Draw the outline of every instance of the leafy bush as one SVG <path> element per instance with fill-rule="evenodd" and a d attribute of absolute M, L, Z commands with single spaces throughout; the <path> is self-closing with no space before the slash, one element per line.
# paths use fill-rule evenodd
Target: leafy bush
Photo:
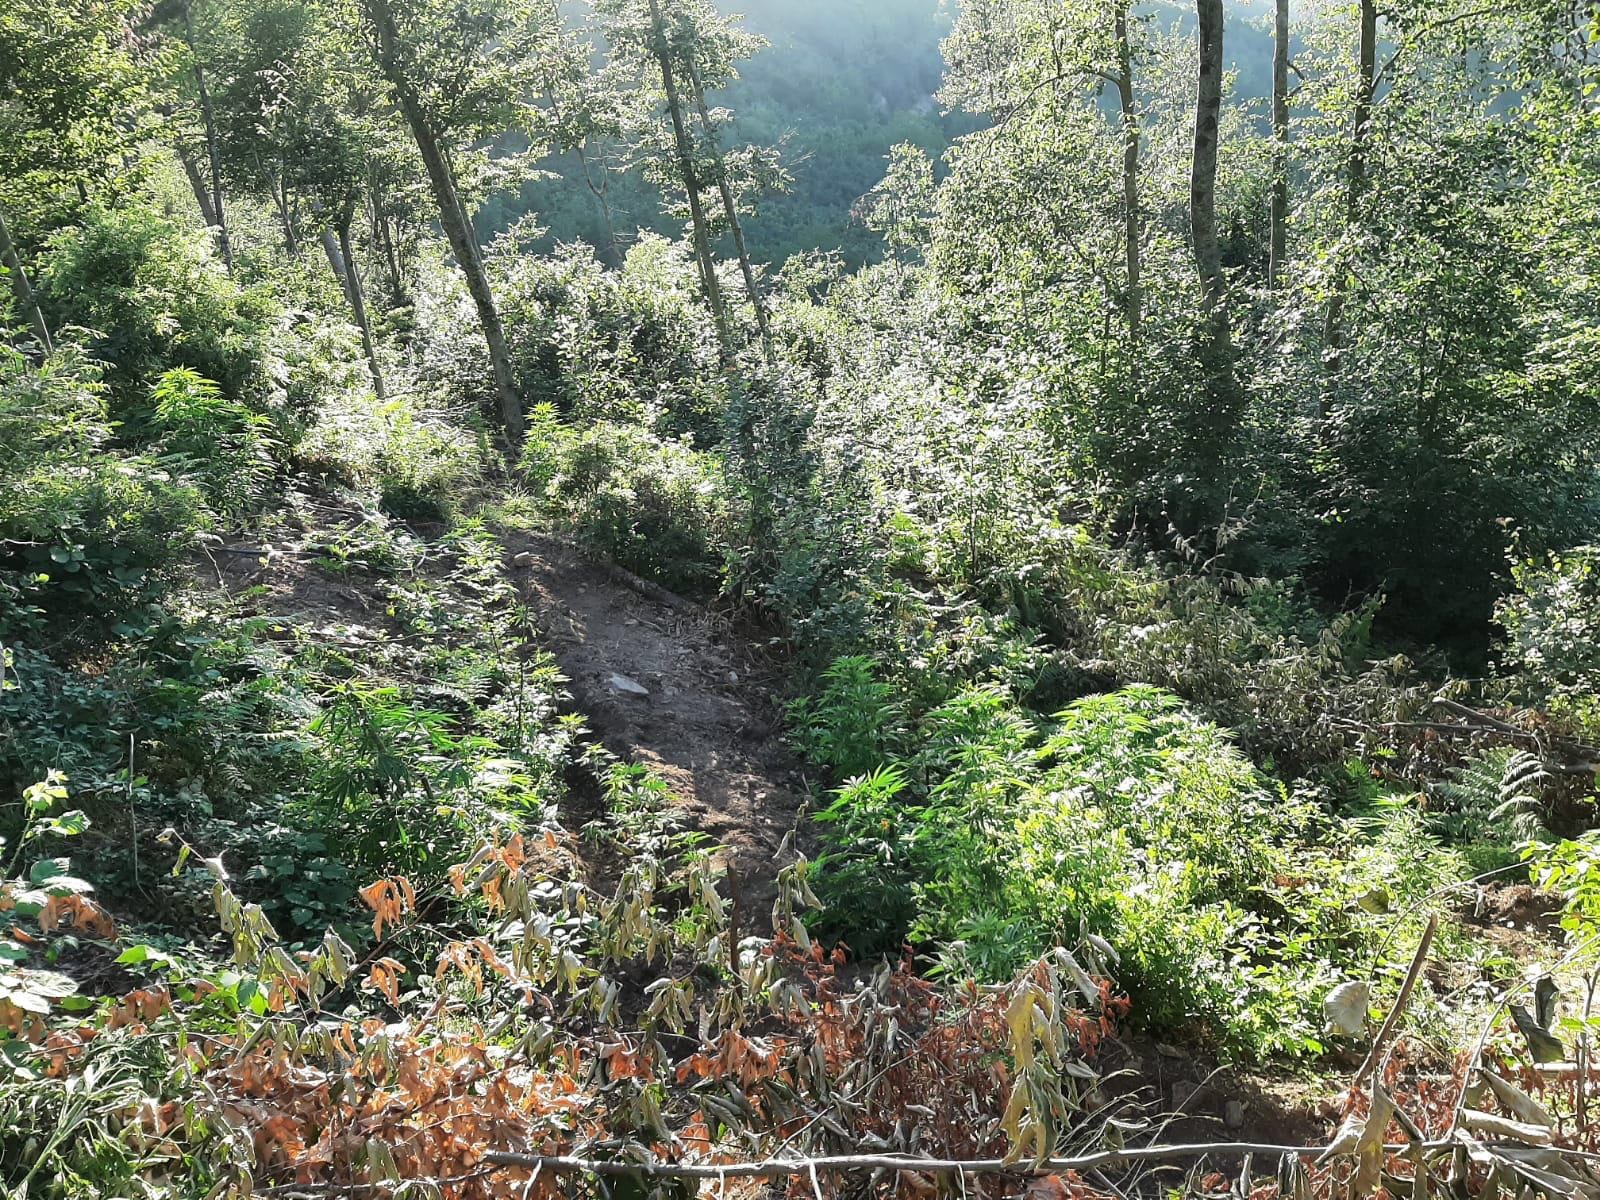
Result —
<path fill-rule="evenodd" d="M 201 480 L 214 510 L 221 514 L 240 515 L 259 500 L 274 470 L 269 420 L 226 398 L 216 384 L 186 367 L 176 367 L 162 374 L 152 390 L 154 427 L 160 431 L 159 446 L 168 460 L 176 459 L 182 473 Z"/>
<path fill-rule="evenodd" d="M 793 700 L 788 709 L 789 733 L 809 760 L 830 769 L 837 778 L 861 776 L 884 762 L 897 721 L 893 687 L 875 678 L 875 662 L 864 655 L 837 658 L 820 676 L 817 695 Z"/>
<path fill-rule="evenodd" d="M 1308 795 L 1292 795 L 1260 774 L 1217 727 L 1199 719 L 1168 692 L 1141 686 L 1083 699 L 1040 725 L 993 686 L 961 692 L 920 721 L 914 751 L 849 780 L 823 814 L 829 846 L 819 891 L 828 904 L 825 929 L 876 936 L 863 950 L 889 948 L 900 935 L 938 948 L 946 970 L 997 980 L 1044 951 L 1090 934 L 1106 939 L 1122 957 L 1121 973 L 1142 1019 L 1158 1031 L 1180 1032 L 1230 1051 L 1254 1055 L 1321 1052 L 1321 997 L 1346 972 L 1366 969 L 1367 957 L 1403 910 L 1463 870 L 1459 858 L 1437 847 L 1414 810 L 1392 810 L 1358 822 L 1336 822 Z M 885 918 L 908 917 L 897 930 Z"/>
<path fill-rule="evenodd" d="M 8 348 L 0 347 L 0 632 L 47 612 L 60 618 L 89 611 L 113 617 L 147 594 L 155 579 L 208 519 L 203 498 L 193 486 L 175 477 L 165 464 L 147 457 L 117 453 L 112 447 L 112 429 L 105 412 L 100 368 L 70 344 L 37 368 Z"/>
<path fill-rule="evenodd" d="M 180 366 L 216 383 L 227 399 L 255 408 L 263 406 L 268 394 L 263 345 L 270 308 L 264 294 L 243 290 L 212 260 L 201 235 L 186 232 L 145 206 L 112 209 L 90 205 L 75 224 L 53 237 L 42 270 L 41 293 L 54 325 L 76 325 L 91 331 L 90 352 L 107 363 L 105 376 L 110 410 L 118 419 L 138 423 L 147 412 L 153 386 L 166 371 Z"/>
<path fill-rule="evenodd" d="M 1503 655 L 1505 667 L 1516 675 L 1530 698 L 1554 700 L 1560 703 L 1589 702 L 1600 693 L 1600 547 L 1585 546 L 1541 559 L 1527 559 L 1512 566 L 1515 591 L 1500 603 L 1496 614 L 1505 636 Z"/>
<path fill-rule="evenodd" d="M 434 414 L 425 413 L 399 400 L 380 405 L 367 388 L 347 388 L 325 398 L 293 449 L 296 470 L 331 487 L 347 488 L 375 497 L 382 511 L 402 521 L 447 522 L 460 510 L 462 497 L 481 481 L 484 443 Z"/>
<path fill-rule="evenodd" d="M 719 437 L 728 384 L 719 370 L 716 334 L 697 294 L 693 266 L 683 246 L 646 233 L 629 251 L 621 271 L 606 271 L 587 248 L 567 247 L 552 259 L 505 252 L 494 257 L 504 322 L 523 393 L 541 397 L 577 424 L 599 421 L 640 423 L 666 437 L 693 437 L 705 444 Z"/>
<path fill-rule="evenodd" d="M 540 502 L 558 522 L 622 565 L 665 584 L 691 590 L 713 590 L 719 585 L 722 557 L 731 540 L 735 517 L 717 460 L 684 442 L 661 438 L 637 426 L 601 423 L 576 431 L 564 425 L 547 409 L 534 414 L 520 467 L 525 478 L 538 489 Z"/>
<path fill-rule="evenodd" d="M 90 897 L 94 886 L 73 874 L 71 861 L 63 857 L 37 857 L 23 869 L 26 854 L 38 854 L 47 843 L 80 836 L 90 825 L 82 811 L 53 812 L 68 796 L 65 775 L 53 770 L 22 792 L 21 825 L 13 846 L 0 842 L 6 854 L 4 874 L 0 876 L 0 906 L 12 916 L 33 925 L 32 933 L 13 923 L 0 945 L 0 1037 L 37 1036 L 58 1005 L 81 1011 L 91 1004 L 77 996 L 78 984 L 70 976 L 40 967 L 34 949 L 52 932 L 64 930 L 105 938 L 115 932 L 109 916 Z"/>

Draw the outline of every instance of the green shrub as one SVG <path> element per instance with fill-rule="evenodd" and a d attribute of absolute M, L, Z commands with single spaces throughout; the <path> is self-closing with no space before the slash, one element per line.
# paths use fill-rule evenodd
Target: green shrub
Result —
<path fill-rule="evenodd" d="M 735 516 L 717 458 L 696 450 L 688 443 L 658 437 L 636 426 L 601 423 L 575 431 L 555 420 L 549 408 L 534 414 L 522 462 L 523 475 L 534 487 L 542 484 L 540 502 L 556 521 L 623 566 L 673 587 L 698 591 L 715 590 L 720 584 L 722 560 L 734 527 Z"/>
<path fill-rule="evenodd" d="M 64 617 L 89 611 L 113 617 L 149 593 L 156 575 L 171 564 L 208 520 L 204 498 L 194 486 L 175 476 L 167 463 L 114 450 L 99 367 L 70 344 L 37 368 L 9 349 L 0 346 L 0 632 L 28 607 Z"/>
<path fill-rule="evenodd" d="M 391 406 L 388 416 L 386 435 L 379 457 L 378 493 L 383 511 L 401 520 L 446 523 L 458 513 L 464 493 L 480 478 L 480 445 L 457 431 Z"/>
<path fill-rule="evenodd" d="M 216 512 L 230 516 L 241 515 L 260 501 L 275 469 L 270 421 L 235 401 L 227 399 L 216 384 L 186 367 L 176 367 L 162 374 L 152 389 L 154 427 L 161 432 L 158 445 L 166 461 L 175 462 L 181 474 L 199 480 Z"/>
<path fill-rule="evenodd" d="M 666 437 L 691 437 L 706 445 L 719 437 L 728 384 L 719 369 L 717 336 L 698 294 L 693 265 L 683 247 L 646 233 L 630 248 L 621 271 L 606 271 L 588 248 L 566 247 L 550 258 L 505 252 L 492 257 L 507 338 L 523 393 L 545 401 L 577 424 L 598 421 L 639 423 Z"/>
<path fill-rule="evenodd" d="M 407 522 L 448 523 L 458 513 L 463 496 L 480 482 L 483 446 L 479 439 L 432 417 L 420 414 L 402 400 L 380 405 L 367 389 L 345 389 L 325 400 L 293 449 L 297 471 L 333 486 L 344 487 L 377 498 L 379 508 L 388 515 Z"/>
<path fill-rule="evenodd" d="M 865 655 L 837 658 L 821 675 L 816 696 L 796 699 L 788 708 L 788 727 L 791 736 L 809 760 L 829 769 L 837 779 L 863 775 L 885 761 L 897 721 L 893 688 L 875 677 L 876 662 Z"/>
<path fill-rule="evenodd" d="M 259 410 L 269 395 L 262 346 L 271 309 L 264 294 L 242 290 L 211 258 L 202 233 L 189 233 L 142 205 L 113 209 L 90 205 L 75 224 L 52 238 L 41 275 L 42 298 L 54 326 L 75 325 L 91 331 L 90 351 L 105 362 L 109 409 L 116 418 L 137 425 L 147 415 L 152 388 L 166 371 L 180 366 L 216 383 L 226 398 Z"/>
<path fill-rule="evenodd" d="M 1500 602 L 1496 615 L 1504 634 L 1502 654 L 1505 669 L 1516 676 L 1529 698 L 1570 703 L 1587 701 L 1600 694 L 1600 547 L 1583 546 L 1541 559 L 1526 559 L 1511 568 L 1515 591 Z"/>
<path fill-rule="evenodd" d="M 1199 718 L 1171 694 L 1145 685 L 1085 698 L 1043 723 L 993 685 L 962 691 L 921 719 L 910 742 L 919 747 L 848 781 L 820 817 L 827 827 L 821 891 L 827 903 L 826 932 L 855 933 L 857 950 L 888 951 L 904 936 L 938 951 L 946 971 L 1000 980 L 1053 945 L 1073 944 L 1087 934 L 1103 938 L 1122 956 L 1119 978 L 1147 1026 L 1247 1055 L 1318 1053 L 1322 1048 L 1320 1004 L 1327 990 L 1347 976 L 1367 971 L 1371 953 L 1404 911 L 1465 869 L 1459 857 L 1441 849 L 1414 808 L 1390 807 L 1358 821 L 1338 821 L 1309 795 L 1291 794 L 1259 773 L 1219 728 Z M 838 717 L 852 709 L 844 691 L 835 690 Z M 860 665 L 846 663 L 835 678 L 859 677 Z"/>

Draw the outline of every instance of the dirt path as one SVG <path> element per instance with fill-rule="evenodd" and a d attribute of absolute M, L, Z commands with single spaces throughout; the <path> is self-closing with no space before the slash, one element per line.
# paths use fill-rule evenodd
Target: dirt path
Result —
<path fill-rule="evenodd" d="M 562 541 L 533 535 L 504 537 L 516 575 L 549 649 L 569 678 L 574 700 L 606 747 L 623 759 L 647 765 L 668 784 L 679 799 L 684 823 L 726 847 L 725 858 L 752 913 L 766 909 L 774 894 L 775 856 L 786 834 L 797 828 L 803 848 L 809 837 L 801 813 L 806 786 L 799 762 L 783 743 L 767 670 L 751 647 L 706 610 L 654 589 L 630 587 L 620 573 L 588 560 Z M 649 694 L 635 694 L 630 682 Z"/>

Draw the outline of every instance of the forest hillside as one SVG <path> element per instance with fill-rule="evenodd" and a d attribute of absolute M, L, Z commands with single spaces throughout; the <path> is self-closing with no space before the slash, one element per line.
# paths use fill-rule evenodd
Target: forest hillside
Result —
<path fill-rule="evenodd" d="M 1015 1197 L 1019 1200 L 1600 1197 L 1594 1006 L 1600 957 L 1600 9 L 1590 0 L 1153 5 L 1120 0 L 753 0 L 744 14 L 701 0 L 5 0 L 0 41 L 0 1194 L 18 1200 L 319 1198 Z"/>

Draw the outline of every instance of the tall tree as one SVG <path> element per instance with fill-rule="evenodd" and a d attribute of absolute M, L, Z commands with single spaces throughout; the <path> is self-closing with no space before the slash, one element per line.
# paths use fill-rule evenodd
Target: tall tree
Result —
<path fill-rule="evenodd" d="M 1371 133 L 1372 106 L 1376 81 L 1376 42 L 1377 10 L 1375 0 L 1359 0 L 1357 76 L 1345 170 L 1345 231 L 1347 237 L 1357 230 L 1362 200 L 1367 186 L 1367 156 Z M 1327 309 L 1324 334 L 1325 364 L 1330 372 L 1339 373 L 1344 363 L 1344 313 L 1348 291 L 1347 272 L 1340 264 L 1337 269 Z"/>
<path fill-rule="evenodd" d="M 212 0 L 218 6 L 211 30 L 215 81 L 211 91 L 219 158 L 230 190 L 269 201 L 278 220 L 286 253 L 293 258 L 299 251 L 299 205 L 293 178 L 305 170 L 307 155 L 314 161 L 326 157 L 327 151 L 305 133 L 312 114 L 336 102 L 318 94 L 313 62 L 326 41 L 339 42 L 336 31 L 321 29 L 323 10 L 318 6 L 283 0 L 251 0 L 229 3 Z"/>
<path fill-rule="evenodd" d="M 1115 172 L 1103 206 L 1115 209 L 1115 253 L 1121 264 L 1121 281 L 1096 270 L 1101 285 L 1121 311 L 1125 346 L 1123 357 L 1130 384 L 1137 380 L 1141 331 L 1146 304 L 1144 248 L 1147 232 L 1143 157 L 1146 132 L 1139 99 L 1138 63 L 1145 48 L 1135 30 L 1139 19 L 1130 0 L 985 0 L 963 5 L 956 26 L 943 48 L 950 66 L 941 95 L 949 103 L 982 112 L 1019 142 L 1079 137 L 1092 132 L 1096 162 L 1103 147 Z M 1115 126 L 1107 130 L 1101 94 L 1108 83 L 1115 93 Z M 1079 233 L 1066 240 L 1076 259 L 1098 262 L 1099 254 L 1089 255 Z M 1095 191 L 1100 185 L 1097 173 L 1085 173 L 1085 186 Z M 1101 225 L 1091 235 L 1096 241 L 1113 233 Z M 1102 200 L 1098 192 L 1092 203 L 1099 209 Z"/>
<path fill-rule="evenodd" d="M 657 63 L 672 131 L 677 167 L 687 198 L 692 228 L 692 236 L 707 302 L 711 309 L 724 352 L 732 350 L 726 312 L 711 250 L 709 228 L 701 196 L 702 182 L 697 168 L 683 101 L 679 88 L 673 50 L 659 0 L 648 0 L 650 17 L 650 51 Z"/>
<path fill-rule="evenodd" d="M 192 150 L 179 139 L 174 146 L 174 151 L 189 183 L 204 222 L 208 227 L 215 228 L 219 222 L 209 184 L 201 170 L 198 160 Z"/>
<path fill-rule="evenodd" d="M 539 138 L 556 150 L 576 156 L 582 181 L 598 209 L 606 234 L 605 256 L 615 266 L 622 262 L 622 251 L 611 203 L 611 182 L 617 166 L 609 160 L 610 152 L 623 143 L 622 103 L 624 91 L 608 66 L 596 71 L 591 68 L 593 46 L 575 31 L 563 30 L 553 50 L 540 66 L 543 105 L 529 113 L 530 124 L 540 124 Z M 548 0 L 555 21 L 561 25 L 560 0 Z"/>
<path fill-rule="evenodd" d="M 463 196 L 459 161 L 480 137 L 501 132 L 520 118 L 519 104 L 537 88 L 537 66 L 542 56 L 551 52 L 559 35 L 546 3 L 530 8 L 518 4 L 471 0 L 461 3 L 429 0 L 397 6 L 389 0 L 359 0 L 369 36 L 369 50 L 407 124 L 426 171 L 440 223 L 466 282 L 488 350 L 502 424 L 512 446 L 520 445 L 524 430 L 524 414 L 500 316 Z"/>
<path fill-rule="evenodd" d="M 1203 433 L 1193 441 L 1197 451 L 1196 469 L 1208 490 L 1224 490 L 1223 462 L 1241 419 L 1244 399 L 1237 379 L 1227 300 L 1227 287 L 1216 223 L 1216 185 L 1221 122 L 1224 20 L 1223 0 L 1197 0 L 1197 75 L 1189 197 L 1192 248 L 1201 288 L 1202 310 L 1202 340 L 1200 362 L 1205 371 L 1210 403 Z M 1199 496 L 1199 506 L 1179 517 L 1184 524 L 1196 525 L 1213 522 L 1220 513 L 1214 496 Z"/>
<path fill-rule="evenodd" d="M 713 113 L 707 103 L 708 78 L 712 87 L 720 87 L 737 77 L 736 62 L 755 54 L 766 42 L 736 28 L 706 2 L 680 7 L 673 34 L 687 72 L 710 169 L 722 204 L 723 218 L 730 232 L 762 342 L 769 356 L 771 352 L 769 320 L 747 243 L 727 157 L 721 145 L 719 130 L 725 119 L 722 113 Z"/>
<path fill-rule="evenodd" d="M 54 347 L 49 327 L 38 304 L 27 273 L 10 234 L 3 210 L 0 210 L 0 264 L 6 269 L 19 308 L 28 320 L 41 347 L 46 354 L 52 354 Z"/>
<path fill-rule="evenodd" d="M 192 0 L 179 0 L 183 39 L 187 47 L 201 115 L 210 170 L 211 202 L 210 214 L 218 235 L 218 245 L 225 267 L 231 272 L 233 267 L 232 246 L 226 218 L 222 181 L 220 137 L 211 98 L 204 61 L 197 33 Z"/>
<path fill-rule="evenodd" d="M 285 82 L 271 107 L 281 111 L 274 124 L 281 141 L 277 162 L 268 170 L 269 179 L 286 211 L 290 191 L 310 195 L 314 214 L 323 225 L 323 248 L 341 285 L 360 335 L 376 397 L 382 402 L 388 396 L 354 237 L 355 214 L 369 202 L 366 192 L 373 182 L 375 161 L 387 145 L 403 141 L 404 135 L 388 106 L 379 103 L 375 94 L 381 89 L 363 68 L 356 49 L 335 25 L 333 13 L 320 9 L 317 23 L 289 21 L 296 38 L 289 48 L 294 56 L 279 68 Z M 288 212 L 283 211 L 287 239 L 293 241 Z"/>
<path fill-rule="evenodd" d="M 363 341 L 363 347 L 377 399 L 381 402 L 386 400 L 386 389 L 366 300 L 365 288 L 361 277 L 359 260 L 354 252 L 351 232 L 354 215 L 358 202 L 357 194 L 353 190 L 335 217 L 336 238 L 344 269 L 341 275 L 341 280 Z"/>
<path fill-rule="evenodd" d="M 613 66 L 632 82 L 631 97 L 640 144 L 647 150 L 646 175 L 660 186 L 669 211 L 677 206 L 666 198 L 682 194 L 703 293 L 715 320 L 725 353 L 734 349 L 730 315 L 716 270 L 714 239 L 725 229 L 731 236 L 764 345 L 767 341 L 767 314 L 743 222 L 750 196 L 761 190 L 782 190 L 788 179 L 774 151 L 747 146 L 728 153 L 721 144 L 720 131 L 729 118 L 725 110 L 712 107 L 709 94 L 737 77 L 736 64 L 765 43 L 734 26 L 702 0 L 663 5 L 660 0 L 593 0 Z"/>
<path fill-rule="evenodd" d="M 727 164 L 717 137 L 716 126 L 708 109 L 703 82 L 691 56 L 688 62 L 691 85 L 712 161 L 712 169 L 722 204 L 724 217 L 730 229 L 749 300 L 754 311 L 762 342 L 770 354 L 770 328 L 765 303 L 756 279 L 753 263 L 747 245 L 737 203 L 729 179 Z"/>
<path fill-rule="evenodd" d="M 51 330 L 30 280 L 29 257 L 53 226 L 70 221 L 87 199 L 120 193 L 138 174 L 142 116 L 149 104 L 146 73 L 133 58 L 127 34 L 133 7 L 129 0 L 15 0 L 0 7 L 0 256 L 20 311 L 46 352 L 54 345 Z"/>
<path fill-rule="evenodd" d="M 1140 210 L 1139 163 L 1141 134 L 1134 89 L 1133 54 L 1129 31 L 1129 0 L 1114 0 L 1113 34 L 1115 46 L 1114 82 L 1118 93 L 1122 138 L 1122 174 L 1125 293 L 1124 304 L 1131 360 L 1136 370 L 1140 327 L 1142 318 L 1142 218 Z"/>
<path fill-rule="evenodd" d="M 1216 230 L 1215 201 L 1222 91 L 1223 47 L 1223 0 L 1196 0 L 1198 23 L 1197 58 L 1197 81 L 1194 117 L 1189 209 L 1193 252 L 1208 318 L 1213 325 L 1222 308 L 1225 285 L 1221 253 Z"/>
<path fill-rule="evenodd" d="M 1270 204 L 1268 286 L 1275 291 L 1280 284 L 1287 248 L 1287 222 L 1289 191 L 1288 166 L 1289 105 L 1288 100 L 1289 42 L 1289 0 L 1276 0 L 1275 10 L 1272 85 L 1273 178 Z"/>

